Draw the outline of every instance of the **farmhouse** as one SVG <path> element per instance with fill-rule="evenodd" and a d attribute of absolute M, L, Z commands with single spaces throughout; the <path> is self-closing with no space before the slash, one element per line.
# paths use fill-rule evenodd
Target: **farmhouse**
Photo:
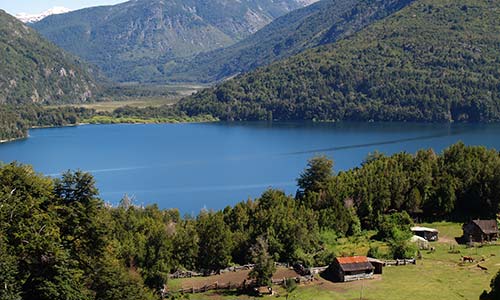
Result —
<path fill-rule="evenodd" d="M 462 226 L 463 231 L 463 235 L 462 239 L 466 242 L 472 243 L 473 242 L 480 242 L 480 243 L 488 241 L 497 241 L 499 233 L 498 225 L 496 220 L 474 220 L 468 223 L 467 223 Z"/>
<path fill-rule="evenodd" d="M 335 259 L 328 269 L 327 272 L 331 278 L 335 281 L 345 282 L 363 279 L 371 278 L 374 273 L 374 269 L 375 269 L 366 256 L 354 256 L 352 257 L 339 257 Z"/>
<path fill-rule="evenodd" d="M 425 227 L 415 226 L 416 227 L 411 227 L 411 231 L 412 231 L 414 235 L 421 237 L 428 241 L 437 241 L 438 239 L 438 235 L 439 233 L 437 229 Z"/>

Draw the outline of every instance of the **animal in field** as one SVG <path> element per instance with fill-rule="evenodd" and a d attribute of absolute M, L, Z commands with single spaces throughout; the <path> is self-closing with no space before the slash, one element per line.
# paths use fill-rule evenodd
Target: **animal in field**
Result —
<path fill-rule="evenodd" d="M 474 258 L 470 256 L 462 256 L 462 261 L 465 262 L 474 262 Z"/>

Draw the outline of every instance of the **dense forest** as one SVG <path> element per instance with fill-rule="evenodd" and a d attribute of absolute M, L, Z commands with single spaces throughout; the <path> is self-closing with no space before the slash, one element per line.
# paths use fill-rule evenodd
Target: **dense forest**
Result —
<path fill-rule="evenodd" d="M 164 80 L 186 82 L 215 82 L 241 73 L 245 73 L 257 68 L 317 46 L 335 42 L 352 35 L 367 26 L 401 9 L 414 0 L 385 0 L 381 1 L 361 0 L 323 0 L 304 8 L 293 11 L 275 20 L 265 27 L 254 34 L 233 45 L 212 51 L 201 53 L 192 58 L 185 58 L 174 63 L 170 63 L 161 68 Z"/>
<path fill-rule="evenodd" d="M 388 17 L 369 26 L 353 36 L 329 45 L 308 50 L 300 54 L 225 82 L 214 88 L 205 90 L 180 102 L 180 107 L 189 114 L 208 113 L 225 120 L 351 120 L 374 121 L 491 122 L 500 120 L 500 60 L 498 54 L 500 15 L 500 2 L 484 0 L 419 0 Z"/>
<path fill-rule="evenodd" d="M 300 262 L 306 265 L 327 265 L 337 254 L 327 244 L 334 243 L 337 237 L 357 235 L 366 230 L 378 230 L 378 238 L 389 242 L 392 257 L 406 257 L 414 254 L 406 239 L 413 218 L 424 220 L 467 220 L 478 217 L 489 218 L 499 212 L 500 172 L 500 153 L 481 147 L 469 147 L 460 143 L 452 146 L 439 155 L 430 150 L 422 150 L 414 155 L 403 153 L 387 156 L 377 153 L 370 155 L 360 167 L 343 172 L 333 172 L 333 162 L 325 157 L 313 157 L 297 180 L 299 189 L 295 198 L 277 190 L 267 190 L 258 199 L 246 201 L 220 211 L 203 211 L 197 216 L 181 216 L 176 209 L 162 210 L 155 205 L 144 207 L 136 206 L 127 196 L 115 207 L 107 205 L 100 199 L 92 175 L 79 171 L 66 173 L 60 178 L 54 179 L 35 173 L 31 167 L 14 163 L 0 166 L 0 299 L 58 300 L 77 299 L 158 299 L 171 272 L 184 269 L 208 272 L 222 269 L 230 265 L 259 261 L 264 252 L 267 261 Z"/>

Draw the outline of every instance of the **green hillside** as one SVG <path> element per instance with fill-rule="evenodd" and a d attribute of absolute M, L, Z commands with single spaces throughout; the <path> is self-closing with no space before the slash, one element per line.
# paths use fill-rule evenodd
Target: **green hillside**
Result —
<path fill-rule="evenodd" d="M 36 32 L 2 10 L 0 11 L 0 103 L 56 103 L 67 102 L 75 103 L 87 101 L 95 95 L 98 89 L 89 68 L 76 59 L 45 40 Z"/>
<path fill-rule="evenodd" d="M 500 121 L 500 58 L 498 51 L 500 40 L 500 2 L 483 0 L 420 0 L 363 30 L 350 38 L 329 45 L 314 49 L 226 82 L 214 88 L 205 90 L 180 102 L 180 107 L 189 113 L 209 113 L 222 119 L 235 120 L 275 119 L 282 120 L 434 121 L 439 122 L 460 121 L 479 122 Z"/>
<path fill-rule="evenodd" d="M 282 59 L 320 45 L 333 42 L 351 35 L 368 25 L 380 19 L 389 15 L 411 3 L 414 0 L 384 0 L 380 1 L 360 0 L 323 0 L 307 7 L 297 10 L 277 19 L 259 31 L 234 45 L 209 52 L 202 53 L 191 59 L 186 59 L 175 64 L 169 64 L 166 68 L 166 79 L 172 81 L 179 81 L 212 82 L 255 69 L 260 66 L 267 65 L 277 60 Z"/>
<path fill-rule="evenodd" d="M 199 0 L 135 0 L 111 6 L 94 7 L 48 17 L 37 23 L 31 25 L 48 39 L 64 49 L 100 67 L 106 75 L 117 81 L 134 82 L 152 82 L 161 81 L 164 65 L 175 58 L 184 57 L 230 45 L 258 30 L 276 18 L 313 1 L 287 0 L 244 0 L 240 1 L 224 0 L 203 1 Z"/>

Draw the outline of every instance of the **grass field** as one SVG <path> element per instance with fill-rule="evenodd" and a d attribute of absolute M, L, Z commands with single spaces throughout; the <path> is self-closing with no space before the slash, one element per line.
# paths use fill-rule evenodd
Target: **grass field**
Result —
<path fill-rule="evenodd" d="M 136 87 L 141 91 L 143 90 L 148 91 L 165 93 L 165 95 L 151 96 L 111 96 L 104 98 L 100 101 L 91 103 L 81 104 L 71 104 L 55 105 L 51 107 L 63 107 L 67 106 L 82 107 L 89 109 L 94 109 L 98 112 L 111 112 L 120 107 L 129 106 L 138 108 L 151 107 L 156 107 L 164 105 L 172 105 L 178 102 L 181 98 L 192 94 L 207 86 L 199 85 L 184 85 L 180 84 L 178 85 L 141 86 Z M 133 89 L 135 85 L 122 85 L 126 88 L 128 87 Z"/>
<path fill-rule="evenodd" d="M 83 107 L 89 109 L 94 109 L 98 112 L 111 112 L 120 107 L 129 106 L 138 108 L 151 107 L 157 107 L 165 105 L 172 105 L 180 100 L 181 96 L 170 96 L 168 97 L 142 97 L 134 99 L 130 99 L 117 101 L 103 101 L 84 104 L 76 104 L 58 105 L 53 107 L 62 107 L 66 106 L 79 107 Z"/>
<path fill-rule="evenodd" d="M 398 300 L 402 299 L 417 300 L 427 300 L 478 299 L 483 290 L 489 289 L 489 284 L 492 278 L 500 269 L 500 244 L 471 248 L 456 244 L 455 238 L 461 235 L 461 224 L 442 222 L 422 225 L 437 228 L 440 232 L 440 240 L 431 244 L 436 249 L 433 253 L 424 251 L 422 253 L 423 258 L 417 261 L 417 265 L 385 267 L 382 275 L 369 280 L 347 283 L 334 283 L 323 279 L 319 277 L 314 283 L 297 288 L 288 298 L 298 300 L 312 299 L 317 300 L 343 299 Z M 352 254 L 366 255 L 368 244 L 373 243 L 368 240 L 359 239 L 355 241 L 347 238 L 336 247 Z M 219 299 L 223 300 L 254 299 L 245 295 L 225 294 L 213 293 L 190 295 L 190 299 Z M 473 263 L 461 263 L 461 255 L 474 257 L 477 261 Z M 283 289 L 277 288 L 279 296 L 268 296 L 264 298 L 284 298 L 286 293 Z M 182 286 L 182 280 L 178 280 L 171 283 L 177 286 Z M 481 270 L 477 265 L 482 258 L 480 265 L 489 270 Z"/>

